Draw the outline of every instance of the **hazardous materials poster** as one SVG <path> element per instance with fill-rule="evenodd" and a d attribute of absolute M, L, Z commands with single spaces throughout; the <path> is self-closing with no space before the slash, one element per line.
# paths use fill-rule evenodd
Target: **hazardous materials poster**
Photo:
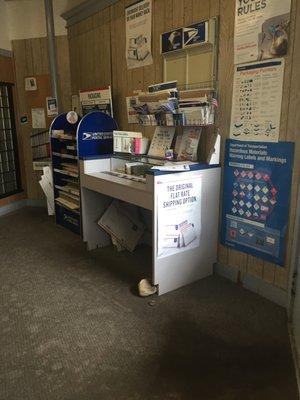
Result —
<path fill-rule="evenodd" d="M 223 193 L 221 240 L 222 244 L 277 264 L 283 266 L 285 251 L 285 238 L 287 230 L 289 210 L 294 150 L 294 144 L 289 142 L 270 143 L 254 142 L 243 142 L 227 139 L 225 151 L 225 163 Z"/>

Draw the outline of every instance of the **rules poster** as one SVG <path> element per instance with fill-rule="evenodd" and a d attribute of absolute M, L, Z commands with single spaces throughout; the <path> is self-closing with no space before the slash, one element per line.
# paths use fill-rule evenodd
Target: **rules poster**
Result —
<path fill-rule="evenodd" d="M 157 183 L 157 257 L 162 258 L 183 252 L 199 246 L 201 229 L 201 182 L 198 177 L 181 178 L 177 175 L 176 179 L 166 182 L 162 180 Z"/>
<path fill-rule="evenodd" d="M 126 53 L 125 55 L 128 69 L 130 69 L 145 66 L 153 63 L 151 48 L 151 28 L 152 0 L 142 0 L 130 6 L 125 9 L 126 27 Z"/>
<path fill-rule="evenodd" d="M 234 48 L 234 63 L 237 64 L 284 56 L 287 52 L 288 44 L 288 32 L 290 17 L 291 0 L 236 0 L 235 21 Z"/>
<path fill-rule="evenodd" d="M 233 95 L 231 117 L 230 137 L 239 140 L 277 142 L 279 135 L 281 108 L 283 83 L 284 69 L 284 59 L 274 59 L 255 63 L 251 63 L 235 66 L 233 89 Z"/>
<path fill-rule="evenodd" d="M 285 239 L 288 221 L 294 151 L 294 143 L 288 142 L 271 143 L 253 142 L 241 142 L 227 139 L 225 149 L 225 163 L 222 208 L 222 219 L 221 242 L 235 249 L 283 266 L 285 253 Z"/>

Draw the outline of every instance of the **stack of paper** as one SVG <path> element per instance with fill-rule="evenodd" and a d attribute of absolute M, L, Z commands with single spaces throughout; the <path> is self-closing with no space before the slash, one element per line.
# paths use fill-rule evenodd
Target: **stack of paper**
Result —
<path fill-rule="evenodd" d="M 48 216 L 49 215 L 55 215 L 54 198 L 53 181 L 51 168 L 47 166 L 43 168 L 43 174 L 39 183 L 46 197 L 47 201 Z"/>
<path fill-rule="evenodd" d="M 132 252 L 135 249 L 141 238 L 145 229 L 145 225 L 141 222 L 132 206 L 117 200 L 114 200 L 102 216 L 98 222 L 98 225 L 103 229 L 111 236 L 113 244 L 115 244 L 118 250 L 119 250 L 123 247 Z"/>

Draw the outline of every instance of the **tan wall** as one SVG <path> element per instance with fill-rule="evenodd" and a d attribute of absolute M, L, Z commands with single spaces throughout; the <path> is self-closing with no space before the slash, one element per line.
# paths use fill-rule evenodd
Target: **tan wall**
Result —
<path fill-rule="evenodd" d="M 32 199 L 37 199 L 44 198 L 38 183 L 40 176 L 40 172 L 33 171 L 32 162 L 32 155 L 30 143 L 30 139 L 31 129 L 30 124 L 22 125 L 19 123 L 21 115 L 28 115 L 28 109 L 26 101 L 24 78 L 30 76 L 50 74 L 48 48 L 48 43 L 46 37 L 32 39 L 16 40 L 12 42 L 18 102 L 18 107 L 19 111 L 18 120 L 19 129 L 22 136 L 22 149 L 24 157 L 24 173 L 26 177 L 27 198 Z M 64 110 L 69 110 L 71 106 L 70 77 L 69 56 L 68 40 L 66 36 L 58 36 L 56 39 L 59 81 L 59 87 L 61 94 L 61 98 Z"/>
<path fill-rule="evenodd" d="M 121 0 L 114 5 L 69 28 L 68 33 L 70 48 L 70 56 L 72 93 L 76 94 L 79 89 L 97 87 L 111 83 L 113 91 L 113 105 L 116 119 L 123 130 L 129 128 L 126 118 L 125 105 L 125 96 L 135 89 L 146 89 L 149 84 L 163 81 L 162 58 L 159 53 L 160 41 L 160 34 L 165 31 L 214 16 L 220 16 L 219 78 L 220 100 L 220 129 L 223 140 L 228 137 L 230 120 L 232 93 L 233 67 L 233 45 L 235 0 L 153 0 L 153 51 L 154 65 L 127 71 L 125 59 L 125 31 L 124 8 L 134 1 Z M 243 273 L 248 273 L 286 290 L 287 286 L 291 249 L 293 238 L 293 222 L 295 215 L 296 187 L 299 180 L 300 138 L 299 96 L 300 86 L 300 0 L 292 0 L 291 27 L 291 34 L 288 55 L 286 59 L 280 140 L 297 141 L 295 168 L 293 180 L 292 201 L 288 234 L 286 267 L 281 268 L 257 258 L 235 251 L 223 246 L 219 246 L 218 259 L 221 264 L 236 267 Z M 151 131 L 147 127 L 147 134 L 151 136 Z M 140 127 L 134 128 L 131 124 L 130 129 L 140 129 Z M 296 27 L 296 14 L 299 14 Z"/>

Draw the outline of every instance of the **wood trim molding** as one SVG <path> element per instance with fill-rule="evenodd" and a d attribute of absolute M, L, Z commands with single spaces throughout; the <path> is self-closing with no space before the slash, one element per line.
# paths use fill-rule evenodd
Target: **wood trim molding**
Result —
<path fill-rule="evenodd" d="M 100 11 L 118 2 L 120 0 L 88 0 L 83 3 L 73 8 L 72 9 L 61 14 L 61 17 L 66 20 L 67 24 L 66 25 L 67 28 L 79 22 Z"/>

